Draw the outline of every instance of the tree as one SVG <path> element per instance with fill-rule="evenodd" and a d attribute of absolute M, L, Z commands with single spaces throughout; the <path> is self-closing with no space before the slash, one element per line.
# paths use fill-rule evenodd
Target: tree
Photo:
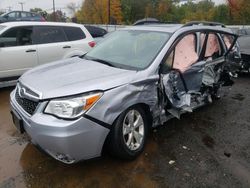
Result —
<path fill-rule="evenodd" d="M 67 5 L 67 8 L 71 13 L 73 15 L 77 14 L 76 13 L 77 7 L 76 3 L 72 2 Z"/>
<path fill-rule="evenodd" d="M 122 15 L 121 2 L 120 0 L 111 0 L 111 6 L 110 4 L 111 8 L 110 6 L 111 12 L 111 23 L 114 24 L 118 24 L 122 23 L 122 19 L 123 19 Z"/>
<path fill-rule="evenodd" d="M 237 0 L 239 1 L 232 0 L 228 0 L 228 4 L 230 8 L 230 15 L 234 24 L 250 24 L 250 0 Z"/>
<path fill-rule="evenodd" d="M 47 19 L 48 13 L 44 10 L 43 10 L 40 8 L 31 8 L 30 11 L 31 12 L 37 13 L 41 15 L 46 19 Z"/>
<path fill-rule="evenodd" d="M 152 17 L 156 18 L 163 22 L 175 22 L 184 23 L 190 21 L 198 20 L 205 21 L 214 21 L 221 22 L 225 24 L 250 24 L 250 0 L 228 0 L 228 4 L 217 5 L 211 0 L 201 0 L 196 3 L 194 3 L 198 1 L 189 0 L 184 4 L 178 4 L 179 0 L 110 0 L 111 4 L 111 21 L 113 24 L 118 23 L 132 24 L 136 21 L 143 18 Z M 82 5 L 81 10 L 76 13 L 77 18 L 80 22 L 89 23 L 102 23 L 106 24 L 109 22 L 108 15 L 108 0 L 85 0 Z"/>
<path fill-rule="evenodd" d="M 213 21 L 220 22 L 226 24 L 230 24 L 231 22 L 230 18 L 230 14 L 229 7 L 225 4 L 221 4 L 223 5 L 219 5 L 215 7 L 214 6 L 213 13 Z"/>
<path fill-rule="evenodd" d="M 108 16 L 108 11 L 109 5 L 108 7 L 109 0 L 85 0 L 83 3 L 81 10 L 78 11 L 76 15 L 77 19 L 81 22 L 86 23 L 97 23 L 108 24 L 109 20 Z M 122 23 L 122 18 L 121 0 L 110 0 L 110 7 L 111 17 L 113 22 L 118 24 Z"/>

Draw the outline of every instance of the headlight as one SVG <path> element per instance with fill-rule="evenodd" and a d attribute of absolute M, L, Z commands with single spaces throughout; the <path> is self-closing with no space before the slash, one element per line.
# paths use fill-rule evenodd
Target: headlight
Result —
<path fill-rule="evenodd" d="M 102 93 L 95 93 L 93 94 L 86 95 L 80 96 L 67 98 L 57 99 L 51 100 L 48 104 L 44 112 L 48 114 L 54 115 L 61 118 L 65 118 L 72 119 L 76 118 L 80 116 L 93 106 L 101 97 L 102 95 Z"/>

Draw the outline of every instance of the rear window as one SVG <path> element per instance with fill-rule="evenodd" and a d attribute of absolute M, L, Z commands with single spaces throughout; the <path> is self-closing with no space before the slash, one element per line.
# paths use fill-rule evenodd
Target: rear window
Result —
<path fill-rule="evenodd" d="M 41 44 L 52 43 L 63 42 L 67 41 L 66 37 L 61 27 L 47 26 L 45 27 L 36 27 L 35 30 L 35 38 L 34 40 L 36 44 Z"/>
<path fill-rule="evenodd" d="M 73 41 L 85 39 L 86 37 L 85 33 L 83 32 L 81 28 L 77 27 L 63 27 L 65 33 L 69 41 Z"/>

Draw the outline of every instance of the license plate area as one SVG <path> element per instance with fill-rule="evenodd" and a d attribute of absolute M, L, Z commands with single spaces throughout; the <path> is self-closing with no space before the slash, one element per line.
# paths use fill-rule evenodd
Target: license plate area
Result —
<path fill-rule="evenodd" d="M 15 126 L 19 131 L 20 133 L 24 133 L 25 131 L 24 132 L 23 120 L 21 118 L 16 112 L 12 111 L 11 110 L 12 119 Z"/>

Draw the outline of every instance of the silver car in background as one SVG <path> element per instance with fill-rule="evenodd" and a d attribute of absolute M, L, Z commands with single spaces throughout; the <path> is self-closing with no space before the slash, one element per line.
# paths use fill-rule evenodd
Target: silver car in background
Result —
<path fill-rule="evenodd" d="M 172 25 L 168 27 L 156 27 L 138 26 L 120 30 L 111 34 L 91 51 L 83 56 L 56 62 L 35 68 L 25 73 L 19 80 L 16 88 L 11 94 L 11 111 L 15 125 L 22 133 L 26 132 L 31 138 L 32 143 L 37 146 L 56 159 L 68 164 L 100 156 L 105 144 L 112 154 L 123 159 L 134 159 L 143 151 L 149 130 L 153 127 L 161 125 L 172 117 L 180 118 L 182 114 L 209 103 L 220 97 L 219 92 L 222 86 L 232 85 L 229 55 L 238 37 L 228 29 L 217 24 L 207 23 L 193 23 L 185 25 Z"/>

